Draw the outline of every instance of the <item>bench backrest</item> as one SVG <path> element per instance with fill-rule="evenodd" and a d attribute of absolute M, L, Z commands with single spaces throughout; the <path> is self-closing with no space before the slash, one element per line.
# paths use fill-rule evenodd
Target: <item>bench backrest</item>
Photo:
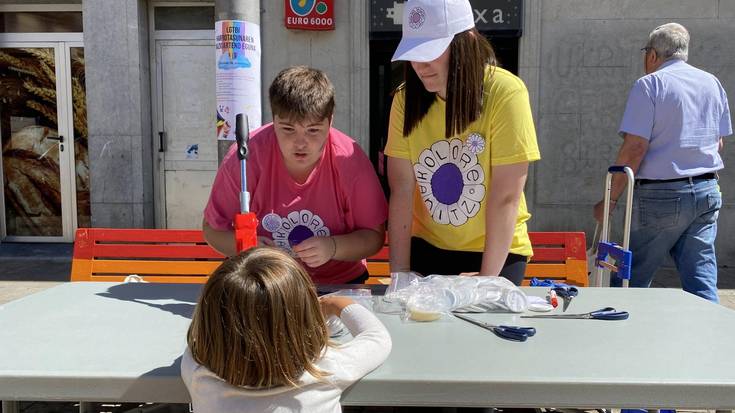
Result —
<path fill-rule="evenodd" d="M 76 231 L 71 277 L 71 281 L 121 281 L 130 274 L 137 274 L 150 282 L 193 283 L 203 283 L 214 269 L 220 264 L 224 257 L 209 246 L 204 240 L 202 230 L 154 229 L 129 229 L 83 228 Z"/>
<path fill-rule="evenodd" d="M 578 286 L 588 286 L 589 282 L 586 254 L 586 240 L 584 232 L 529 232 L 534 255 L 527 266 L 524 284 L 528 283 L 531 278 L 552 279 L 561 281 Z"/>
<path fill-rule="evenodd" d="M 155 229 L 127 229 L 83 228 L 76 231 L 71 281 L 121 281 L 130 274 L 138 274 L 150 282 L 193 283 L 204 283 L 209 275 L 220 263 L 224 257 L 206 244 L 201 230 Z M 531 277 L 557 280 L 580 286 L 588 286 L 585 232 L 528 232 L 535 253 L 527 267 L 525 285 Z M 389 247 L 387 242 L 380 251 L 367 259 L 368 270 L 371 276 L 367 283 L 382 283 L 390 275 L 389 264 Z"/>
<path fill-rule="evenodd" d="M 526 269 L 526 278 L 523 283 L 527 285 L 532 277 L 556 280 L 579 286 L 588 286 L 588 281 L 585 232 L 529 232 L 529 236 L 533 248 L 534 254 Z M 371 276 L 369 283 L 378 283 L 385 282 L 381 279 L 390 276 L 389 261 L 389 246 L 387 242 L 380 251 L 367 259 L 368 270 Z"/>

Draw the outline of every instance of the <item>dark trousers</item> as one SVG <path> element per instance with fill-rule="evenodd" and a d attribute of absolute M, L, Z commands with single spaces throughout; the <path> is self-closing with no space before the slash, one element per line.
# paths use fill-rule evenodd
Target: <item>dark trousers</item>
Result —
<path fill-rule="evenodd" d="M 365 271 L 365 272 L 356 278 L 346 283 L 347 284 L 363 284 L 368 280 L 369 276 L 369 275 L 368 271 Z"/>
<path fill-rule="evenodd" d="M 434 274 L 455 275 L 464 272 L 480 272 L 483 252 L 456 251 L 441 249 L 418 237 L 411 237 L 411 270 L 426 275 Z M 527 263 L 527 257 L 520 255 L 509 253 L 503 267 L 500 272 L 500 276 L 508 279 L 516 285 L 520 285 L 524 277 Z"/>

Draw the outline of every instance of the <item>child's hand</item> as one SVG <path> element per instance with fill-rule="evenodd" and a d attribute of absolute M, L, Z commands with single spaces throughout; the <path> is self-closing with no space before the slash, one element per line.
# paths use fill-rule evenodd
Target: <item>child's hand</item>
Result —
<path fill-rule="evenodd" d="M 303 263 L 312 268 L 320 266 L 324 264 L 333 258 L 336 252 L 336 242 L 333 237 L 311 237 L 292 247 L 292 249 Z"/>
<path fill-rule="evenodd" d="M 340 317 L 342 310 L 349 305 L 356 303 L 352 299 L 347 297 L 341 296 L 333 296 L 327 295 L 319 298 L 321 309 L 323 314 L 327 317 L 334 315 Z"/>

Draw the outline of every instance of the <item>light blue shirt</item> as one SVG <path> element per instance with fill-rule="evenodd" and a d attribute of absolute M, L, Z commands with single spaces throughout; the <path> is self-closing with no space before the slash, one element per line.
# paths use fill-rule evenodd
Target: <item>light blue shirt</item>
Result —
<path fill-rule="evenodd" d="M 626 133 L 643 137 L 649 141 L 649 146 L 636 177 L 644 179 L 672 179 L 697 175 L 722 169 L 724 165 L 718 150 L 720 137 L 733 134 L 726 92 L 714 75 L 694 67 L 679 59 L 673 59 L 666 62 L 656 71 L 638 79 L 634 84 L 629 95 L 619 132 L 622 136 Z"/>

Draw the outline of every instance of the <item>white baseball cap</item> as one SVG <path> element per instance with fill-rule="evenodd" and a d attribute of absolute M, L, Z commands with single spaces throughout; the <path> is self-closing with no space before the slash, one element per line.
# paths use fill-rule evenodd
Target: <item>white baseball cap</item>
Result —
<path fill-rule="evenodd" d="M 402 38 L 391 60 L 395 61 L 400 60 L 420 62 L 428 62 L 436 59 L 447 49 L 455 35 L 474 27 L 474 15 L 469 0 L 408 0 L 403 7 Z"/>

